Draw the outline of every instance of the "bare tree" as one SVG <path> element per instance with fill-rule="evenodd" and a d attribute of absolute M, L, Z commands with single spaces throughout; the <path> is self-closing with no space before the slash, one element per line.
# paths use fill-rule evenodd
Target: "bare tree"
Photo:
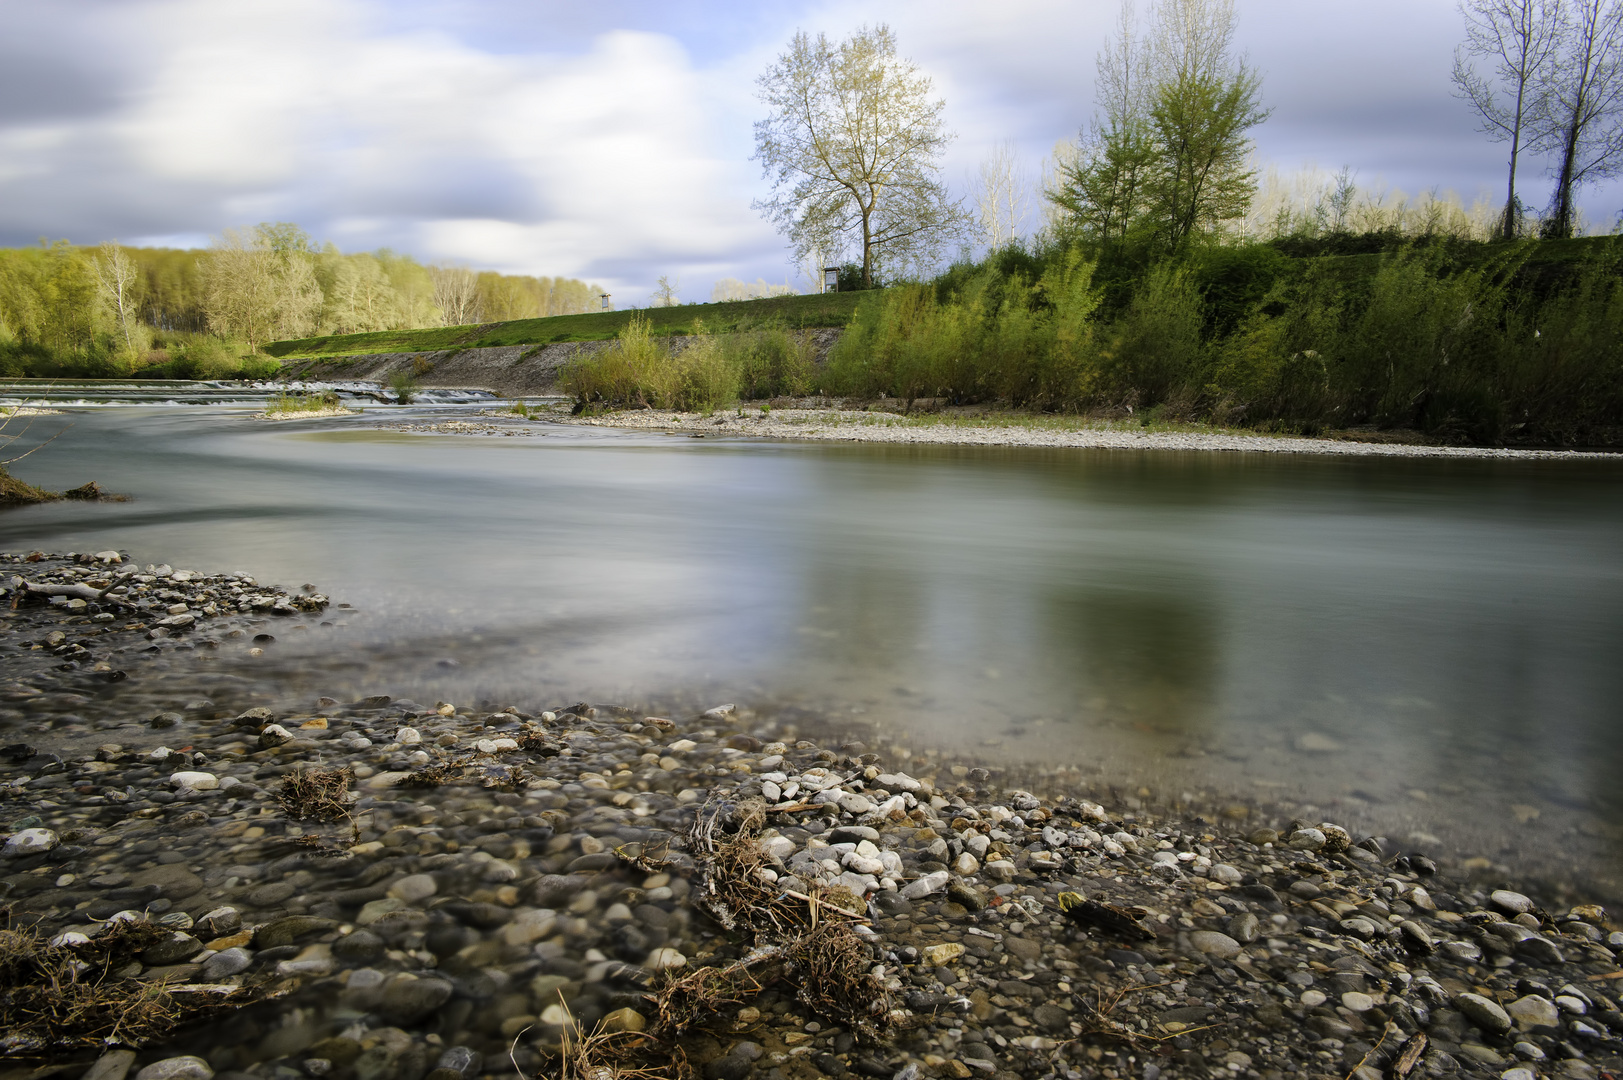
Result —
<path fill-rule="evenodd" d="M 104 297 L 117 319 L 127 352 L 134 354 L 135 348 L 131 326 L 136 317 L 135 304 L 135 292 L 138 281 L 138 268 L 116 241 L 107 241 L 100 246 L 100 253 L 94 260 L 97 279 Z"/>
<path fill-rule="evenodd" d="M 913 63 L 897 56 L 895 37 L 887 25 L 861 29 L 837 46 L 824 37 L 797 33 L 788 50 L 757 80 L 760 99 L 772 108 L 772 116 L 755 124 L 756 157 L 773 182 L 774 196 L 753 204 L 791 240 L 798 259 L 815 249 L 838 250 L 844 237 L 860 236 L 864 287 L 872 286 L 874 266 L 882 258 L 891 265 L 928 263 L 963 228 L 964 215 L 939 179 L 939 160 L 952 138 L 943 125 L 944 101 L 931 97 L 931 82 Z"/>
<path fill-rule="evenodd" d="M 433 303 L 440 309 L 442 325 L 449 326 L 469 325 L 482 321 L 477 302 L 478 290 L 477 275 L 466 266 L 434 264 L 426 268 L 433 284 Z"/>
<path fill-rule="evenodd" d="M 673 307 L 679 305 L 679 297 L 680 281 L 669 275 L 661 275 L 657 280 L 655 292 L 650 296 L 650 307 Z"/>
<path fill-rule="evenodd" d="M 1573 234 L 1576 214 L 1574 191 L 1585 183 L 1616 175 L 1623 166 L 1623 0 L 1571 0 L 1554 66 L 1547 105 L 1556 182 L 1548 217 L 1543 227 L 1547 236 L 1568 237 Z"/>
<path fill-rule="evenodd" d="M 1011 242 L 1020 232 L 1027 214 L 1027 196 L 1031 185 L 1027 174 L 1020 164 L 1012 141 L 1004 140 L 980 164 L 977 205 L 982 238 L 990 250 L 996 250 Z"/>
<path fill-rule="evenodd" d="M 1507 194 L 1499 235 L 1508 241 L 1517 235 L 1523 210 L 1516 191 L 1518 160 L 1523 150 L 1538 150 L 1547 137 L 1546 104 L 1556 47 L 1560 42 L 1563 17 L 1562 0 L 1461 0 L 1459 9 L 1465 21 L 1466 41 L 1455 50 L 1452 77 L 1456 95 L 1468 103 L 1479 118 L 1479 130 L 1497 142 L 1510 142 Z M 1491 64 L 1492 76 L 1481 74 L 1475 65 L 1480 59 Z"/>

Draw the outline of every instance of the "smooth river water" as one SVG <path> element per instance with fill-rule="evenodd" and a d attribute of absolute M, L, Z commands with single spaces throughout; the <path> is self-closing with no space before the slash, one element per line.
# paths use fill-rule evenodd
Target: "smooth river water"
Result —
<path fill-rule="evenodd" d="M 548 425 L 533 437 L 450 436 L 369 429 L 371 423 L 467 416 L 476 404 L 369 409 L 365 417 L 266 425 L 219 393 L 163 390 L 162 400 L 214 403 L 76 406 L 35 423 L 34 435 L 73 425 L 46 449 L 12 468 L 26 480 L 60 489 L 93 479 L 132 502 L 50 505 L 0 512 L 0 549 L 129 550 L 137 559 L 297 586 L 307 581 L 353 606 L 329 631 L 279 635 L 279 690 L 292 695 L 389 693 L 421 700 L 689 702 L 796 710 L 808 735 L 821 723 L 856 728 L 870 744 L 979 762 L 1071 770 L 1079 784 L 1210 804 L 1265 802 L 1389 835 L 1395 845 L 1483 858 L 1517 872 L 1578 881 L 1582 891 L 1623 898 L 1623 460 L 1519 462 L 1208 453 L 958 448 L 703 439 Z"/>

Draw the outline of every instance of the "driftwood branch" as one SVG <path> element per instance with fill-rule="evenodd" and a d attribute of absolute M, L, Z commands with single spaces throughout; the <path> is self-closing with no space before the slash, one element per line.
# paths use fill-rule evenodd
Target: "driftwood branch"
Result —
<path fill-rule="evenodd" d="M 33 583 L 14 577 L 12 581 L 13 588 L 29 595 L 48 597 L 65 597 L 73 599 L 81 599 L 91 602 L 108 603 L 134 610 L 135 605 L 119 597 L 110 596 L 111 591 L 124 583 L 116 581 L 103 590 L 80 584 L 43 584 Z"/>

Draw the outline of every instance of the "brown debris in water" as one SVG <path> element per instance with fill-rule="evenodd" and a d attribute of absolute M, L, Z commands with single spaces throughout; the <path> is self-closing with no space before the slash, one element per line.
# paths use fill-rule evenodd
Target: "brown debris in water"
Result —
<path fill-rule="evenodd" d="M 562 1030 L 560 1051 L 553 1061 L 531 1080 L 686 1080 L 694 1080 L 695 1075 L 681 1046 L 663 1045 L 652 1036 L 639 1032 L 610 1029 L 600 1020 L 589 1033 L 571 1015 Z M 520 1077 L 524 1077 L 523 1070 L 517 1070 Z"/>
<path fill-rule="evenodd" d="M 297 820 L 331 821 L 348 819 L 350 815 L 349 785 L 354 775 L 353 768 L 346 766 L 338 769 L 301 769 L 285 776 L 277 791 L 277 799 L 287 814 Z"/>
<path fill-rule="evenodd" d="M 882 981 L 871 974 L 872 948 L 854 930 L 867 922 L 863 901 L 846 889 L 811 886 L 806 893 L 789 890 L 760 876 L 768 861 L 756 835 L 766 820 L 763 800 L 714 798 L 701 807 L 685 841 L 699 863 L 694 879 L 694 902 L 725 929 L 750 931 L 757 950 L 748 967 L 770 958 L 777 965 L 760 973 L 766 982 L 782 980 L 794 987 L 797 999 L 829 1021 L 844 1026 L 866 1041 L 883 1041 L 901 1017 Z M 659 1016 L 690 1024 L 710 995 L 725 1004 L 749 988 L 739 980 L 739 964 L 716 976 L 701 976 L 703 969 L 667 985 L 655 999 Z M 663 997 L 674 994 L 679 999 L 668 1002 Z"/>
<path fill-rule="evenodd" d="M 261 995 L 253 988 L 218 986 L 167 986 L 118 977 L 117 973 L 150 946 L 168 937 L 171 931 L 142 921 L 116 922 L 87 943 L 52 945 L 42 940 L 36 928 L 11 925 L 6 912 L 7 927 L 0 929 L 0 1056 L 29 1058 L 49 1057 L 65 1052 L 116 1045 L 139 1047 L 160 1039 L 182 1026 L 258 1000 Z"/>

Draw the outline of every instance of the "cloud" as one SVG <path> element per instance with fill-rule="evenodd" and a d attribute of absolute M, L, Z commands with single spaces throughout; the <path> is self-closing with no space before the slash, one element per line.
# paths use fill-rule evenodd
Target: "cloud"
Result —
<path fill-rule="evenodd" d="M 660 273 L 679 274 L 696 298 L 718 277 L 782 279 L 789 264 L 784 242 L 748 205 L 767 190 L 751 155 L 755 78 L 800 28 L 837 38 L 881 16 L 896 29 L 902 49 L 933 76 L 958 135 L 946 171 L 964 190 L 983 155 L 1012 139 L 1032 173 L 1057 140 L 1073 136 L 1093 112 L 1093 59 L 1115 21 L 1116 0 L 895 1 L 879 10 L 859 0 L 824 0 L 806 7 L 614 0 L 586 8 L 559 0 L 232 0 L 72 0 L 36 5 L 5 2 L 9 33 L 0 44 L 0 244 L 31 243 L 37 236 L 200 243 L 227 226 L 290 219 L 349 250 L 380 246 L 497 269 L 588 277 L 639 303 Z M 1439 185 L 1469 198 L 1502 185 L 1503 149 L 1477 135 L 1467 109 L 1450 96 L 1446 73 L 1460 28 L 1451 0 L 1367 0 L 1356 8 L 1281 0 L 1240 0 L 1240 44 L 1261 72 L 1273 116 L 1257 133 L 1259 159 L 1290 169 L 1309 162 L 1414 193 Z M 1618 184 L 1586 193 L 1590 217 L 1609 222 L 1623 193 Z M 1544 197 L 1537 161 L 1522 173 L 1534 198 Z"/>
<path fill-rule="evenodd" d="M 22 118 L 0 125 L 0 150 L 16 165 L 0 173 L 0 238 L 15 244 L 45 233 L 79 240 L 208 234 L 251 220 L 294 220 L 347 249 L 388 244 L 426 258 L 455 259 L 511 271 L 597 275 L 658 263 L 715 262 L 776 247 L 774 236 L 747 208 L 751 170 L 741 159 L 716 157 L 712 89 L 672 38 L 633 31 L 600 33 L 579 53 L 490 54 L 432 29 L 379 33 L 362 5 L 281 1 L 220 4 L 209 1 L 132 5 L 122 11 L 129 49 L 150 56 L 150 64 L 110 105 L 106 94 L 70 119 Z"/>

